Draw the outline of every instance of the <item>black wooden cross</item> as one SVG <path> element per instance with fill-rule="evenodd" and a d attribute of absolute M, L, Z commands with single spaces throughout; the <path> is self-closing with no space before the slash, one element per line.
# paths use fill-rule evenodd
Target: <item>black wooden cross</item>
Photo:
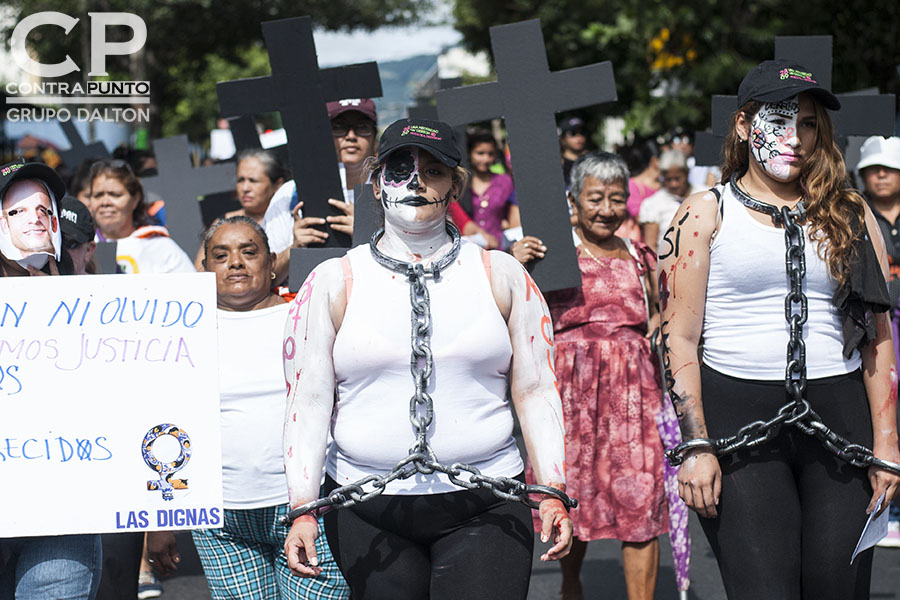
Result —
<path fill-rule="evenodd" d="M 235 189 L 235 167 L 233 163 L 225 163 L 204 167 L 193 168 L 191 161 L 187 135 L 170 137 L 153 141 L 154 151 L 158 166 L 158 175 L 142 178 L 145 188 L 159 195 L 165 202 L 167 228 L 172 239 L 193 259 L 200 246 L 200 238 L 204 228 L 198 198 L 211 194 Z"/>
<path fill-rule="evenodd" d="M 367 244 L 375 231 L 382 226 L 383 221 L 377 209 L 378 201 L 375 197 L 371 184 L 355 185 L 354 192 L 354 215 L 353 246 Z M 343 256 L 346 252 L 346 248 L 331 247 L 327 248 L 293 248 L 290 255 L 289 272 L 289 289 L 296 292 L 309 274 L 318 264 L 330 258 Z"/>
<path fill-rule="evenodd" d="M 841 110 L 831 113 L 836 136 L 850 136 L 893 135 L 896 98 L 890 94 L 870 94 L 845 93 L 836 95 L 842 104 Z M 833 59 L 832 54 L 832 35 L 817 36 L 775 36 L 775 59 L 791 59 L 811 71 L 817 79 L 818 83 L 827 89 L 831 89 Z M 712 133 L 704 132 L 698 133 L 695 140 L 695 157 L 698 165 L 721 165 L 721 149 L 730 126 L 731 117 L 738 108 L 736 96 L 712 96 Z"/>
<path fill-rule="evenodd" d="M 111 155 L 105 145 L 101 142 L 94 142 L 86 145 L 74 124 L 70 120 L 62 121 L 61 119 L 60 124 L 65 135 L 70 145 L 70 149 L 60 151 L 59 154 L 66 166 L 70 167 L 74 172 L 86 159 L 98 159 L 107 158 Z"/>
<path fill-rule="evenodd" d="M 377 64 L 372 62 L 319 70 L 310 17 L 300 17 L 262 23 L 262 30 L 273 74 L 268 76 L 218 83 L 217 88 L 221 112 L 224 117 L 248 115 L 279 110 L 287 137 L 291 170 L 304 203 L 304 216 L 324 216 L 344 214 L 326 202 L 330 198 L 343 198 L 343 193 L 326 106 L 326 102 L 355 97 L 379 97 L 382 93 Z M 326 246 L 349 247 L 349 236 L 330 230 Z"/>
<path fill-rule="evenodd" d="M 539 19 L 511 24 L 491 27 L 490 32 L 497 81 L 436 92 L 438 112 L 441 119 L 455 125 L 501 117 L 505 119 L 521 217 L 525 233 L 539 237 L 549 248 L 545 258 L 534 262 L 532 274 L 543 291 L 581 286 L 581 277 L 572 240 L 556 125 L 555 113 L 617 100 L 612 65 L 610 61 L 551 73 L 549 69 Z"/>
<path fill-rule="evenodd" d="M 227 119 L 237 152 L 244 150 L 261 148 L 261 144 L 254 120 L 252 115 L 243 115 Z"/>
<path fill-rule="evenodd" d="M 94 255 L 94 262 L 97 269 L 97 274 L 117 274 L 117 244 L 116 240 L 108 241 L 98 242 Z"/>

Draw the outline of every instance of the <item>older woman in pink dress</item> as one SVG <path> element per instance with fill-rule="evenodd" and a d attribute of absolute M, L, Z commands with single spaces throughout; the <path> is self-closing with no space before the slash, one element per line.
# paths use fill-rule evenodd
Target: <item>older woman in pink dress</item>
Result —
<path fill-rule="evenodd" d="M 656 307 L 655 254 L 644 244 L 617 237 L 614 233 L 627 217 L 628 169 L 619 157 L 604 152 L 582 156 L 573 166 L 570 199 L 577 220 L 576 231 L 580 240 L 577 251 L 583 286 L 546 294 L 552 318 L 556 348 L 555 364 L 566 426 L 566 457 L 569 491 L 579 499 L 579 508 L 572 512 L 576 539 L 569 556 L 561 560 L 564 599 L 582 599 L 580 571 L 588 540 L 621 539 L 628 599 L 653 598 L 658 570 L 659 550 L 658 536 L 669 529 L 663 479 L 663 449 L 655 420 L 662 403 L 659 368 L 648 338 L 660 321 Z"/>

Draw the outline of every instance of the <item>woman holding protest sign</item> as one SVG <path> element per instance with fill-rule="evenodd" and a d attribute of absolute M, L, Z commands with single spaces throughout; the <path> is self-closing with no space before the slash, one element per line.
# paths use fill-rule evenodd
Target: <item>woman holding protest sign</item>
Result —
<path fill-rule="evenodd" d="M 235 216 L 218 221 L 204 234 L 203 249 L 203 269 L 216 275 L 218 316 L 223 475 L 224 528 L 195 530 L 192 535 L 214 600 L 237 598 L 332 600 L 348 597 L 348 590 L 322 538 L 317 546 L 323 570 L 315 579 L 293 578 L 282 550 L 288 529 L 277 521 L 288 513 L 287 492 L 280 442 L 284 411 L 284 385 L 280 366 L 282 351 L 279 339 L 290 304 L 272 292 L 275 258 L 263 229 L 249 217 Z M 167 532 L 148 533 L 148 550 L 152 563 L 162 575 L 176 569 L 178 555 L 173 533 Z"/>
<path fill-rule="evenodd" d="M 0 166 L 0 203 L 2 210 L 0 217 L 0 277 L 59 275 L 57 260 L 63 257 L 62 239 L 58 208 L 66 189 L 62 180 L 53 169 L 42 163 L 28 163 L 21 160 Z M 69 598 L 77 600 L 94 600 L 100 582 L 102 549 L 100 534 L 0 537 L 0 598 Z M 62 519 L 71 516 L 63 510 Z"/>

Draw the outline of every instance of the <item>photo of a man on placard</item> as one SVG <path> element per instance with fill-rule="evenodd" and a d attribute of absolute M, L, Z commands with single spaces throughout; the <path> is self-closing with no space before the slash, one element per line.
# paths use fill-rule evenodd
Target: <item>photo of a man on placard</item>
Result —
<path fill-rule="evenodd" d="M 7 259 L 18 262 L 23 267 L 32 266 L 39 269 L 45 265 L 50 255 L 59 260 L 61 244 L 61 231 L 59 225 L 56 199 L 62 190 L 53 190 L 47 181 L 55 181 L 59 177 L 48 177 L 44 171 L 51 168 L 44 164 L 18 162 L 5 165 L 0 172 L 0 201 L 2 208 L 0 219 L 0 253 Z"/>

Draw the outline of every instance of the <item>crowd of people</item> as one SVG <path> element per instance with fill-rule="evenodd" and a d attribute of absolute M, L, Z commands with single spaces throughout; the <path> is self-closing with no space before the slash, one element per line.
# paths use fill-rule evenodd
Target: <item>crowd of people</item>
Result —
<path fill-rule="evenodd" d="M 559 124 L 560 153 L 572 230 L 582 286 L 542 294 L 526 269 L 555 248 L 523 232 L 516 196 L 514 164 L 491 130 L 471 130 L 463 141 L 447 123 L 406 118 L 379 130 L 371 99 L 332 101 L 327 107 L 345 194 L 329 200 L 340 216 L 303 215 L 303 193 L 271 150 L 249 150 L 236 156 L 235 196 L 241 208 L 220 214 L 202 234 L 202 247 L 193 261 L 166 232 L 164 199 L 148 198 L 139 179 L 153 157 L 91 161 L 76 170 L 67 187 L 57 173 L 41 163 L 12 163 L 0 174 L 0 273 L 3 277 L 92 274 L 97 242 L 116 240 L 118 271 L 133 274 L 207 271 L 216 276 L 224 512 L 223 528 L 195 530 L 193 536 L 213 598 L 526 598 L 535 532 L 546 545 L 540 558 L 560 562 L 564 600 L 585 598 L 580 572 L 589 541 L 619 539 L 628 599 L 653 599 L 659 570 L 659 538 L 670 528 L 659 417 L 671 400 L 686 443 L 677 484 L 682 501 L 697 514 L 719 564 L 728 598 L 868 598 L 872 549 L 848 560 L 869 513 L 887 509 L 899 489 L 900 474 L 876 465 L 864 470 L 847 464 L 791 424 L 808 416 L 800 413 L 762 443 L 720 456 L 715 442 L 751 422 L 771 419 L 792 398 L 839 434 L 870 448 L 878 459 L 900 464 L 896 418 L 900 268 L 900 138 L 870 138 L 849 171 L 835 143 L 828 110 L 840 109 L 839 101 L 798 64 L 766 60 L 741 83 L 721 168 L 696 166 L 688 133 L 678 130 L 661 140 L 641 140 L 615 154 L 590 150 L 590 133 L 581 117 L 566 117 Z M 44 585 L 53 598 L 153 598 L 163 592 L 156 577 L 175 572 L 181 558 L 172 532 L 0 539 L 0 596 L 23 597 Z M 411 446 L 430 460 L 471 465 L 487 477 L 552 487 L 579 501 L 572 511 L 556 495 L 541 496 L 538 511 L 502 500 L 483 487 L 462 490 L 447 472 L 419 467 L 380 486 L 381 496 L 352 507 L 280 522 L 292 510 L 368 475 L 388 476 Z M 357 185 L 371 185 L 384 223 L 374 239 L 316 267 L 296 295 L 285 290 L 291 250 L 323 243 L 332 231 L 352 235 Z M 900 517 L 892 505 L 889 532 L 880 545 L 900 547 Z M 806 261 L 802 269 L 785 271 L 785 229 L 796 246 L 787 259 Z M 410 293 L 429 310 L 417 329 Z M 785 322 L 785 304 L 799 310 L 802 295 L 803 318 Z M 518 421 L 527 453 L 524 461 L 513 433 Z M 410 310 L 414 314 L 412 371 L 410 378 Z M 428 414 L 418 439 L 415 423 Z"/>

